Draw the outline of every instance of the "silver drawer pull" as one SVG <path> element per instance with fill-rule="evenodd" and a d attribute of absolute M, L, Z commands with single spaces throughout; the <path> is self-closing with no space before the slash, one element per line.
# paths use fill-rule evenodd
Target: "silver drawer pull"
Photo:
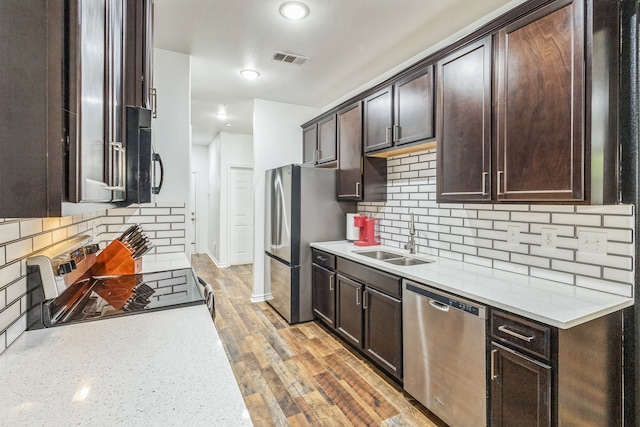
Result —
<path fill-rule="evenodd" d="M 534 338 L 534 336 L 530 336 L 528 337 L 518 333 L 509 329 L 504 325 L 498 327 L 498 330 L 512 336 L 525 341 L 527 342 L 531 342 Z"/>
<path fill-rule="evenodd" d="M 325 262 L 329 259 L 322 256 L 317 256 L 318 259 L 324 262 Z"/>

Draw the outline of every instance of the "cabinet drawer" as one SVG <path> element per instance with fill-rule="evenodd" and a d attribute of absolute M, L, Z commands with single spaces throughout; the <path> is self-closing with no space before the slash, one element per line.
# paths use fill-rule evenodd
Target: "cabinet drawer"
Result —
<path fill-rule="evenodd" d="M 390 274 L 338 257 L 337 260 L 337 270 L 344 274 L 378 290 L 394 297 L 401 299 L 402 292 L 401 285 L 401 278 L 397 276 Z"/>
<path fill-rule="evenodd" d="M 316 249 L 312 249 L 312 262 L 320 266 L 333 270 L 335 270 L 336 264 L 336 256 Z"/>
<path fill-rule="evenodd" d="M 492 311 L 491 318 L 491 333 L 493 337 L 503 343 L 507 343 L 534 355 L 542 358 L 547 361 L 550 361 L 551 328 L 525 319 L 517 316 L 497 311 Z"/>

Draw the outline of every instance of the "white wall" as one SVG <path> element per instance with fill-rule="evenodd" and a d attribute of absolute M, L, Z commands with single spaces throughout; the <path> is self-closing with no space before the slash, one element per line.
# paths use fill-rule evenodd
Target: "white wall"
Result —
<path fill-rule="evenodd" d="M 208 197 L 209 181 L 209 160 L 208 147 L 193 145 L 191 151 L 191 170 L 196 173 L 197 180 L 196 183 L 196 205 L 195 209 L 196 217 L 196 234 L 197 236 L 195 253 L 206 252 L 208 247 L 209 225 L 209 201 Z M 190 221 L 189 217 L 186 221 Z"/>
<path fill-rule="evenodd" d="M 220 266 L 219 257 L 220 259 L 220 194 L 221 188 L 220 181 L 221 159 L 221 136 L 219 133 L 208 146 L 209 170 L 209 176 L 208 180 L 209 186 L 209 216 L 208 220 L 209 226 L 209 234 L 207 252 L 216 265 Z"/>
<path fill-rule="evenodd" d="M 229 235 L 230 221 L 228 213 L 229 211 L 229 182 L 228 184 L 230 166 L 238 166 L 253 167 L 253 139 L 251 134 L 234 134 L 222 132 L 220 135 L 221 155 L 220 160 L 220 200 L 219 207 L 220 211 L 219 218 L 220 233 L 219 254 L 218 260 L 221 265 L 225 266 L 229 265 Z"/>
<path fill-rule="evenodd" d="M 152 120 L 152 136 L 155 149 L 161 156 L 164 164 L 164 182 L 160 194 L 154 197 L 154 202 L 184 202 L 187 207 L 186 212 L 190 212 L 189 202 L 190 188 L 191 115 L 190 102 L 191 95 L 190 56 L 161 49 L 154 49 L 154 84 L 158 92 L 157 118 Z M 186 221 L 186 236 L 190 236 L 190 221 Z M 190 252 L 190 247 L 186 244 L 187 256 Z"/>
<path fill-rule="evenodd" d="M 270 289 L 265 289 L 264 274 L 264 247 L 265 171 L 283 165 L 302 162 L 302 131 L 300 125 L 320 114 L 321 109 L 256 99 L 254 103 L 253 133 L 254 165 L 254 256 L 253 273 L 254 279 L 252 301 L 263 301 L 269 296 Z"/>

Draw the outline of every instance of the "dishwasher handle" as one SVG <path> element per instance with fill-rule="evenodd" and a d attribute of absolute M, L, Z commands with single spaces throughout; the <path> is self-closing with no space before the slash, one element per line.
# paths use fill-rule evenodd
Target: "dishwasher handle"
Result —
<path fill-rule="evenodd" d="M 448 305 L 432 299 L 429 300 L 429 305 L 434 308 L 441 311 L 446 312 L 448 312 L 450 308 L 450 306 Z"/>

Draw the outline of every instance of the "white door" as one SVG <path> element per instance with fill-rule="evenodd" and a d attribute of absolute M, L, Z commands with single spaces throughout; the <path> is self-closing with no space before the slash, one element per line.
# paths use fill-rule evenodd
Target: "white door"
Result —
<path fill-rule="evenodd" d="M 230 251 L 229 264 L 233 265 L 253 263 L 253 169 L 244 167 L 231 167 L 229 179 L 229 247 Z"/>
<path fill-rule="evenodd" d="M 197 172 L 191 172 L 190 201 L 190 217 L 191 221 L 190 236 L 191 253 L 197 253 L 197 214 L 196 216 L 197 208 Z"/>

